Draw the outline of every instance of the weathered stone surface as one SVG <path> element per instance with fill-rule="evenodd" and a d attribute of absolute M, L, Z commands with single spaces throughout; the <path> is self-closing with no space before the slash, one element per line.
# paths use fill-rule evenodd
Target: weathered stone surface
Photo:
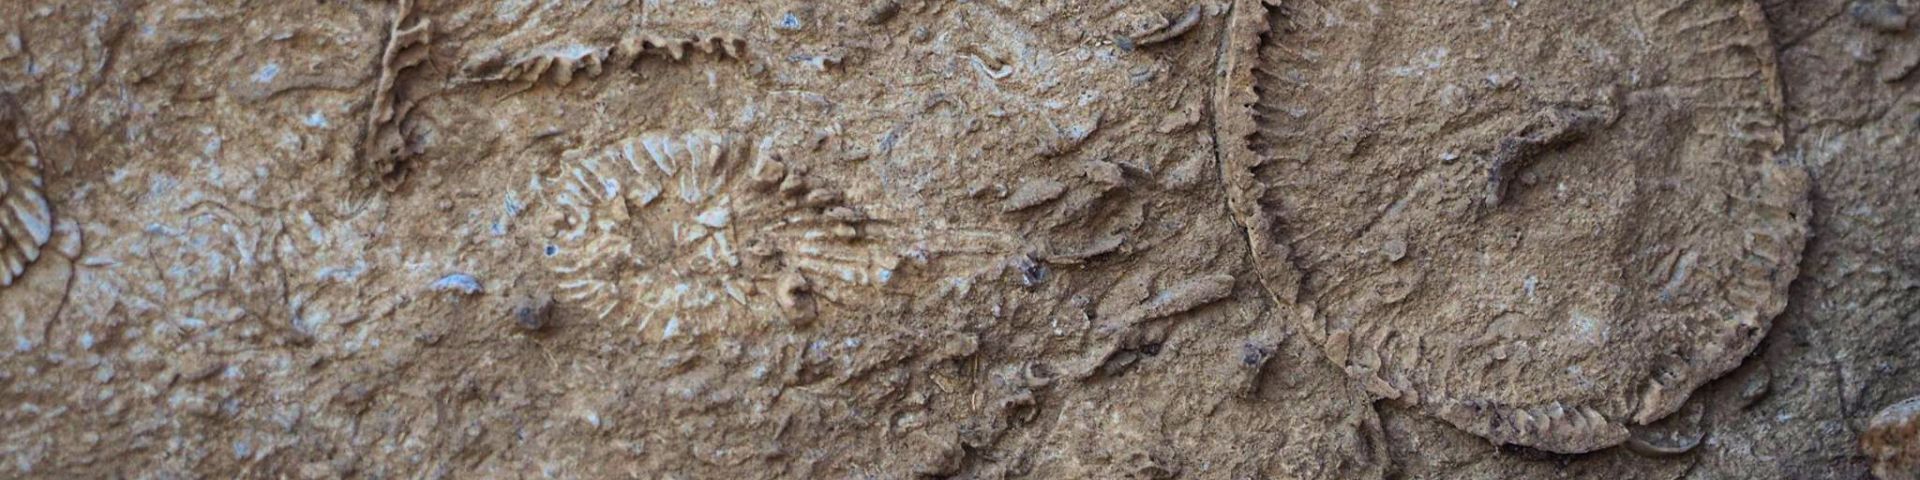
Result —
<path fill-rule="evenodd" d="M 1861 449 L 1873 463 L 1872 468 L 1874 475 L 1884 480 L 1903 480 L 1920 478 L 1920 397 L 1914 397 L 1886 407 L 1873 416 L 1861 436 Z"/>
<path fill-rule="evenodd" d="M 1678 478 L 1860 478 L 1886 443 L 1870 416 L 1920 388 L 1920 254 L 1915 37 L 1909 0 L 1603 2 L 929 1 L 816 2 L 337 0 L 311 2 L 31 0 L 0 2 L 0 429 L 0 478 Z"/>

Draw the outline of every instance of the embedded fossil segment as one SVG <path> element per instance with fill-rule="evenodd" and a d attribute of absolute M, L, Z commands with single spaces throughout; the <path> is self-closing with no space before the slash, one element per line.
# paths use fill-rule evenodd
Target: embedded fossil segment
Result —
<path fill-rule="evenodd" d="M 393 174 L 402 161 L 419 153 L 417 145 L 411 145 L 409 139 L 411 127 L 408 117 L 414 108 L 417 94 L 411 94 L 403 89 L 403 73 L 417 67 L 428 59 L 433 29 L 431 20 L 418 17 L 413 0 L 401 0 L 396 6 L 389 28 L 386 45 L 381 55 L 380 68 L 371 96 L 368 117 L 359 148 L 363 168 L 382 176 Z"/>
<path fill-rule="evenodd" d="M 1476 237 L 1357 238 L 1379 266 L 1348 267 L 1316 228 L 1345 229 L 1345 218 L 1281 210 L 1302 201 L 1290 174 L 1349 184 L 1305 192 L 1404 191 L 1367 165 L 1438 157 L 1446 197 L 1469 207 L 1444 222 L 1380 215 L 1376 225 L 1447 235 L 1454 222 L 1511 232 L 1518 247 L 1565 226 L 1538 209 L 1575 164 L 1658 194 L 1669 185 L 1582 152 L 1610 149 L 1656 97 L 1690 116 L 1709 95 L 1633 93 L 1526 85 L 1589 74 L 1561 57 L 1620 59 L 1595 75 L 1664 76 L 1614 37 L 1646 34 L 1631 0 L 1607 3 L 1619 21 L 1567 21 L 1540 36 L 1531 9 L 1578 3 L 1486 0 L 1489 7 L 1378 2 L 1380 47 L 1297 51 L 1353 66 L 1353 78 L 1385 86 L 1377 97 L 1295 91 L 1285 114 L 1366 103 L 1467 117 L 1413 142 L 1398 122 L 1328 114 L 1359 137 L 1349 175 L 1275 157 L 1275 130 L 1254 138 L 1255 83 L 1219 83 L 1216 67 L 1251 80 L 1261 37 L 1220 55 L 1227 23 L 1301 46 L 1310 32 L 1373 21 L 1368 6 L 1322 9 L 1326 1 L 1249 0 L 1292 10 L 1229 17 L 1228 1 L 811 2 L 420 0 L 286 2 L 31 0 L 0 3 L 0 100 L 18 98 L 24 143 L 0 152 L 0 178 L 34 178 L 54 220 L 37 259 L 0 291 L 0 478 L 189 477 L 619 477 L 661 472 L 690 477 L 1245 478 L 1861 478 L 1873 460 L 1918 466 L 1920 405 L 1867 424 L 1872 409 L 1920 390 L 1920 315 L 1920 182 L 1920 151 L 1915 0 L 1769 0 L 1794 145 L 1777 154 L 1818 173 L 1817 232 L 1767 348 L 1657 422 L 1639 426 L 1608 398 L 1685 397 L 1686 382 L 1642 390 L 1635 381 L 1660 378 L 1610 356 L 1558 372 L 1561 331 L 1536 327 L 1537 310 L 1567 297 L 1567 270 L 1519 272 L 1502 336 L 1478 347 L 1403 323 L 1331 332 L 1313 319 L 1362 323 L 1402 311 L 1339 313 L 1362 301 L 1326 281 L 1337 271 L 1362 288 L 1379 267 L 1399 275 L 1357 294 L 1425 315 L 1438 287 L 1498 280 L 1515 261 L 1483 267 L 1434 260 L 1453 244 L 1501 261 L 1522 248 L 1483 247 Z M 653 48 L 621 68 L 619 48 L 652 35 L 738 34 L 747 54 Z M 1661 282 L 1686 302 L 1714 251 L 1679 250 Z M 1487 435 L 1569 450 L 1608 444 L 1622 424 L 1632 435 L 1615 447 L 1574 457 L 1488 443 L 1453 422 Z M 1451 73 L 1448 63 L 1482 50 L 1544 65 Z M 1406 338 L 1430 339 L 1410 371 L 1379 360 Z M 1718 44 L 1647 38 L 1660 56 Z M 1441 45 L 1440 69 L 1390 71 Z M 1653 209 L 1634 229 L 1700 219 Z M 1443 350 L 1486 361 L 1493 376 L 1459 369 Z M 1259 272 L 1230 211 L 1258 235 Z M 1615 329 L 1598 347 L 1650 350 Z M 1570 180 L 1567 213 L 1598 198 Z M 1484 20 L 1504 37 L 1465 43 Z M 1399 212 L 1433 209 L 1417 192 Z M 1346 130 L 1266 120 L 1308 133 Z M 1220 119 L 1217 98 L 1248 113 Z M 1417 87 L 1457 90 L 1455 104 Z M 1650 239 L 1698 235 L 1648 229 Z"/>
<path fill-rule="evenodd" d="M 1626 424 L 1649 424 L 1676 410 L 1695 388 L 1738 365 L 1781 311 L 1806 237 L 1806 174 L 1771 158 L 1782 142 L 1773 52 L 1757 5 L 1743 1 L 1695 0 L 1592 5 L 1489 2 L 1286 3 L 1270 8 L 1253 0 L 1235 4 L 1216 102 L 1221 153 L 1231 208 L 1247 231 L 1261 276 L 1278 300 L 1302 306 L 1293 321 L 1338 365 L 1376 395 L 1412 405 L 1489 440 L 1561 452 L 1588 452 L 1626 441 Z M 1568 37 L 1565 25 L 1591 25 Z"/>
<path fill-rule="evenodd" d="M 54 218 L 45 194 L 42 161 L 19 132 L 17 110 L 9 108 L 0 111 L 0 287 L 10 286 L 25 273 L 27 268 L 40 258 L 53 233 Z"/>
<path fill-rule="evenodd" d="M 649 59 L 677 62 L 686 61 L 693 53 L 739 60 L 746 50 L 746 41 L 731 34 L 685 38 L 656 35 L 628 36 L 610 45 L 565 44 L 543 46 L 511 58 L 506 57 L 498 48 L 490 50 L 470 61 L 462 69 L 462 76 L 467 81 L 484 83 L 505 82 L 533 85 L 545 79 L 554 85 L 563 87 L 571 84 L 577 76 L 596 79 L 607 70 L 642 69 Z"/>
<path fill-rule="evenodd" d="M 596 318 L 605 318 L 634 304 L 645 307 L 638 326 L 644 330 L 658 321 L 663 336 L 681 329 L 681 313 L 717 310 L 724 317 L 733 306 L 746 306 L 755 280 L 740 271 L 742 252 L 735 239 L 736 208 L 755 204 L 747 195 L 766 192 L 750 188 L 736 188 L 735 178 L 777 183 L 784 173 L 777 161 L 763 157 L 748 170 L 740 158 L 738 141 L 708 130 L 683 134 L 649 133 L 620 140 L 607 147 L 566 152 L 562 176 L 546 180 L 567 226 L 547 249 L 554 271 L 562 275 L 557 300 L 581 304 Z M 690 282 L 679 277 L 689 274 L 705 277 Z M 805 285 L 788 286 L 790 295 Z"/>
<path fill-rule="evenodd" d="M 607 146 L 566 151 L 559 176 L 535 180 L 550 196 L 555 217 L 548 223 L 560 226 L 545 249 L 551 271 L 557 274 L 555 300 L 581 307 L 591 318 L 632 324 L 650 338 L 752 328 L 764 323 L 805 323 L 816 315 L 822 303 L 860 302 L 865 289 L 881 287 L 909 278 L 908 270 L 924 270 L 929 252 L 951 253 L 1007 241 L 988 232 L 912 228 L 869 217 L 855 206 L 846 205 L 842 194 L 789 169 L 768 138 L 756 142 L 706 129 L 684 132 L 648 132 L 614 141 Z"/>

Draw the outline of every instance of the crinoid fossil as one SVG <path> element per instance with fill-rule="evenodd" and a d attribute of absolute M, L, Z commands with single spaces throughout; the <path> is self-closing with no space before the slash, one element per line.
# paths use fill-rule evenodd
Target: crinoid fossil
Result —
<path fill-rule="evenodd" d="M 431 20 L 419 17 L 414 0 L 402 0 L 397 3 L 389 29 L 386 47 L 381 56 L 379 74 L 374 83 L 367 122 L 359 147 L 362 167 L 381 178 L 386 178 L 398 172 L 405 160 L 420 153 L 409 137 L 412 127 L 409 118 L 417 99 L 404 88 L 403 72 L 414 69 L 427 60 L 432 40 L 433 25 Z"/>
<path fill-rule="evenodd" d="M 16 350 L 24 351 L 46 342 L 49 325 L 61 314 L 73 275 L 73 261 L 79 257 L 82 246 L 80 228 L 72 219 L 57 216 L 47 191 L 47 165 L 26 125 L 28 120 L 10 95 L 0 94 L 0 337 L 9 339 Z"/>
<path fill-rule="evenodd" d="M 1233 210 L 1248 232 L 1260 273 L 1276 299 L 1295 306 L 1291 319 L 1337 364 L 1377 395 L 1416 407 L 1489 440 L 1566 453 L 1593 451 L 1627 441 L 1626 424 L 1649 424 L 1675 411 L 1694 389 L 1738 365 L 1781 311 L 1807 234 L 1806 174 L 1773 158 L 1782 141 L 1773 47 L 1757 4 L 1732 0 L 1660 1 L 1593 2 L 1317 2 L 1269 8 L 1257 1 L 1237 1 L 1218 108 L 1224 168 Z M 1570 37 L 1566 25 L 1585 25 Z"/>
<path fill-rule="evenodd" d="M 0 287 L 10 286 L 25 273 L 26 269 L 40 258 L 53 233 L 54 217 L 44 190 L 43 162 L 23 133 L 19 111 L 11 105 L 10 99 L 0 98 L 8 103 L 0 106 Z"/>
<path fill-rule="evenodd" d="M 554 300 L 583 308 L 593 318 L 632 322 L 648 336 L 657 338 L 775 322 L 804 323 L 816 314 L 821 302 L 844 303 L 861 287 L 882 287 L 899 280 L 900 270 L 923 262 L 929 250 L 951 252 L 982 243 L 962 232 L 909 228 L 867 217 L 838 192 L 815 185 L 773 153 L 770 138 L 752 146 L 737 136 L 707 130 L 644 133 L 619 140 L 605 147 L 565 152 L 561 175 L 541 180 L 550 197 L 560 227 L 544 250 L 559 281 Z"/>
<path fill-rule="evenodd" d="M 593 45 L 574 43 L 542 46 L 510 58 L 497 48 L 470 61 L 462 67 L 461 77 L 467 82 L 490 83 L 499 82 L 524 84 L 530 88 L 545 78 L 554 85 L 563 87 L 571 84 L 576 77 L 597 78 L 609 68 L 617 70 L 650 68 L 649 61 L 685 62 L 692 53 L 738 60 L 746 52 L 746 41 L 730 34 L 693 37 L 673 37 L 658 35 L 627 36 L 611 45 Z"/>

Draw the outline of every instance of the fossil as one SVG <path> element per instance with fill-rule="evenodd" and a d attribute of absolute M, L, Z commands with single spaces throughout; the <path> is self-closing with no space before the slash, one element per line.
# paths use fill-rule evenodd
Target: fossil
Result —
<path fill-rule="evenodd" d="M 1185 34 L 1198 24 L 1203 12 L 1202 5 L 1196 3 L 1177 19 L 1164 26 L 1145 33 L 1119 39 L 1124 49 L 1130 49 L 1163 42 L 1177 38 Z"/>
<path fill-rule="evenodd" d="M 1585 4 L 1391 2 L 1373 9 L 1353 1 L 1269 6 L 1244 0 L 1233 7 L 1224 82 L 1219 85 L 1220 140 L 1231 209 L 1245 228 L 1266 288 L 1282 302 L 1300 307 L 1288 317 L 1334 361 L 1375 395 L 1412 405 L 1491 441 L 1566 453 L 1587 452 L 1625 442 L 1628 424 L 1648 424 L 1669 415 L 1700 385 L 1736 367 L 1782 310 L 1806 234 L 1806 174 L 1772 158 L 1783 142 L 1773 50 L 1758 7 L 1748 2 L 1716 1 Z M 1560 25 L 1594 25 L 1578 41 L 1561 39 Z M 1513 45 L 1515 52 L 1483 52 L 1478 45 Z"/>
<path fill-rule="evenodd" d="M 462 273 L 453 273 L 442 277 L 429 285 L 430 290 L 438 292 L 451 292 L 463 295 L 473 295 L 481 292 L 483 288 L 479 280 L 468 274 Z"/>
<path fill-rule="evenodd" d="M 418 153 L 416 145 L 409 145 L 407 118 L 415 106 L 413 98 L 400 91 L 402 73 L 419 65 L 427 60 L 429 47 L 432 40 L 432 21 L 420 18 L 409 26 L 403 26 L 407 20 L 415 16 L 413 0 L 401 0 L 397 5 L 389 32 L 386 46 L 381 56 L 380 72 L 371 95 L 371 104 L 360 147 L 362 166 L 381 176 L 394 173 L 402 160 Z"/>
<path fill-rule="evenodd" d="M 1064 183 L 1050 179 L 1035 179 L 1021 184 L 1005 201 L 1004 211 L 1011 212 L 1024 210 L 1055 199 L 1065 192 L 1067 187 Z"/>
<path fill-rule="evenodd" d="M 786 166 L 767 138 L 756 144 L 708 129 L 682 133 L 652 132 L 621 139 L 608 146 L 566 152 L 563 174 L 540 182 L 548 189 L 562 228 L 544 249 L 558 278 L 554 301 L 579 306 L 596 319 L 620 318 L 654 338 L 754 326 L 771 321 L 805 323 L 816 314 L 821 302 L 849 301 L 861 288 L 878 288 L 905 279 L 907 269 L 926 267 L 931 257 L 946 255 L 979 259 L 1012 250 L 1013 241 L 993 232 L 905 227 L 863 215 L 835 191 L 817 186 Z"/>
<path fill-rule="evenodd" d="M 127 477 L 606 477 L 789 478 L 1815 478 L 1908 477 L 1920 460 L 1920 403 L 1874 411 L 1920 390 L 1920 287 L 1920 154 L 1915 0 L 1726 0 L 1559 2 L 1482 0 L 829 2 L 364 0 L 307 2 L 0 0 L 0 102 L 18 102 L 0 147 L 0 479 Z M 1802 235 L 1799 166 L 1816 182 L 1813 230 Z M 1790 280 L 1788 312 L 1767 321 Z"/>
<path fill-rule="evenodd" d="M 607 69 L 641 69 L 650 58 L 676 62 L 686 61 L 691 53 L 722 56 L 729 59 L 740 59 L 746 52 L 746 41 L 733 35 L 718 35 L 684 38 L 655 35 L 629 36 L 607 47 L 575 43 L 543 46 L 510 59 L 503 57 L 497 48 L 474 58 L 461 68 L 462 81 L 482 83 L 505 82 L 525 84 L 530 87 L 543 79 L 550 79 L 552 84 L 563 87 L 571 84 L 577 75 L 596 79 Z"/>
<path fill-rule="evenodd" d="M 32 144 L 19 132 L 23 132 L 18 108 L 13 107 L 10 99 L 0 112 L 0 287 L 10 286 L 25 273 L 26 269 L 38 260 L 53 234 L 54 217 L 44 190 L 43 163 Z"/>

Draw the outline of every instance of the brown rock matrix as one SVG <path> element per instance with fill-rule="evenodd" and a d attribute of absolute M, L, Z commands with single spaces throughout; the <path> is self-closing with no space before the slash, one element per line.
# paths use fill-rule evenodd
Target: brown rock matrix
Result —
<path fill-rule="evenodd" d="M 1873 416 L 1860 440 L 1860 448 L 1873 462 L 1873 474 L 1883 480 L 1909 480 L 1920 478 L 1920 397 L 1913 397 L 1886 407 Z"/>
<path fill-rule="evenodd" d="M 1920 156 L 1920 0 L 306 0 L 0 0 L 0 478 L 1293 479 L 1920 479 Z"/>

